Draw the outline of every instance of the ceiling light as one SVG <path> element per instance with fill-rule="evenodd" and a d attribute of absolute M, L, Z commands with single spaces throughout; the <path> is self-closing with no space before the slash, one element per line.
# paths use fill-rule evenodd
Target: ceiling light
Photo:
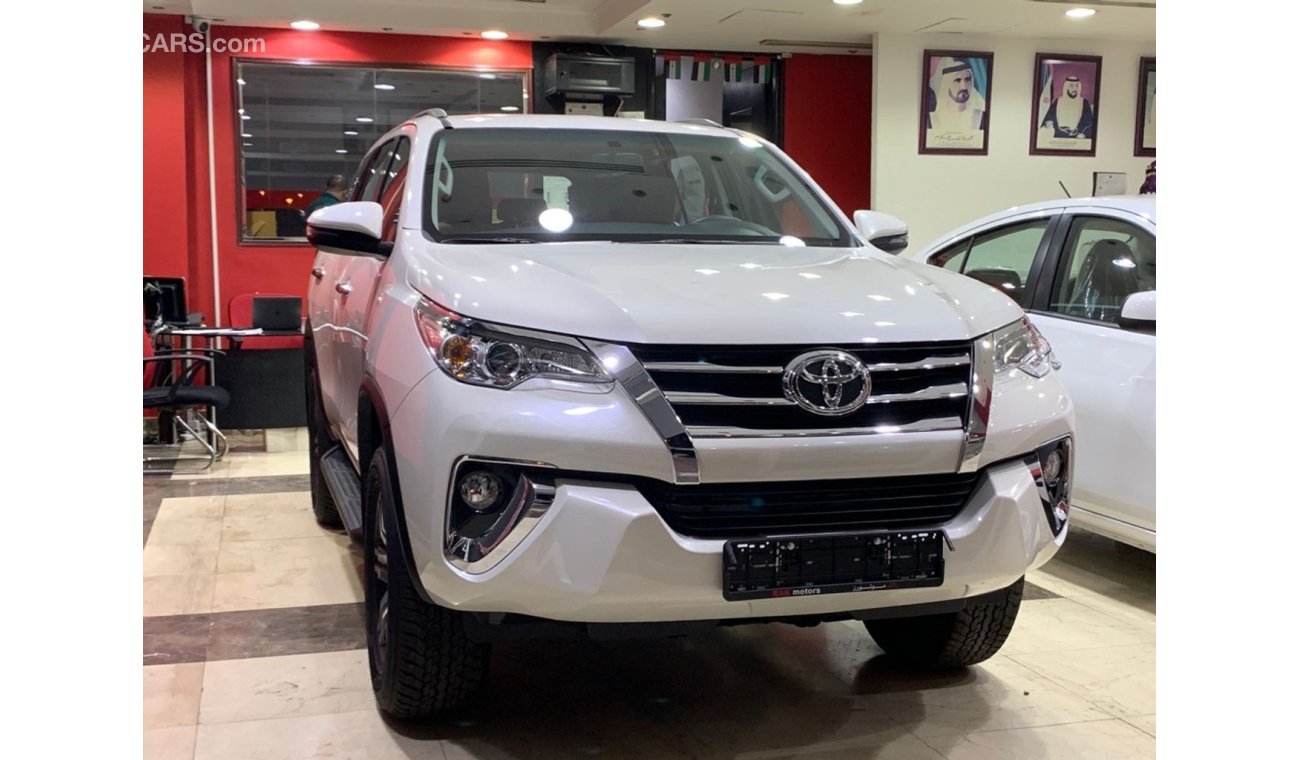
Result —
<path fill-rule="evenodd" d="M 241 114 L 241 119 L 245 120 L 249 120 L 252 118 L 251 116 L 246 114 Z"/>
<path fill-rule="evenodd" d="M 245 85 L 246 83 L 244 79 L 240 78 L 238 79 L 237 80 L 237 84 L 241 86 Z"/>
<path fill-rule="evenodd" d="M 336 149 L 335 153 L 340 154 L 346 154 L 348 151 L 345 149 Z"/>
<path fill-rule="evenodd" d="M 320 24 L 316 22 L 308 20 L 299 20 L 291 22 L 290 26 L 294 29 L 302 31 L 314 31 L 320 29 Z"/>
<path fill-rule="evenodd" d="M 834 0 L 834 3 L 840 5 L 854 5 L 861 4 L 864 0 Z"/>
<path fill-rule="evenodd" d="M 1095 15 L 1096 11 L 1095 9 L 1087 8 L 1075 8 L 1066 11 L 1065 15 L 1068 17 L 1078 19 L 1086 18 Z"/>
<path fill-rule="evenodd" d="M 251 147 L 254 145 L 253 144 L 249 142 L 245 142 L 244 141 L 243 146 L 247 147 Z"/>
<path fill-rule="evenodd" d="M 243 133 L 242 132 L 241 137 L 246 138 L 251 138 L 254 136 L 251 134 L 247 133 Z"/>
<path fill-rule="evenodd" d="M 342 134 L 349 136 L 356 136 L 360 133 L 354 130 L 345 130 Z"/>
<path fill-rule="evenodd" d="M 507 112 L 516 112 L 520 110 L 519 107 L 511 105 L 503 106 L 500 110 Z"/>
<path fill-rule="evenodd" d="M 666 21 L 661 18 L 652 16 L 640 19 L 637 23 L 638 27 L 643 29 L 660 28 L 666 26 Z"/>
<path fill-rule="evenodd" d="M 486 39 L 493 40 L 502 40 L 507 39 L 508 35 L 506 32 L 498 30 L 486 30 L 481 33 L 481 36 Z"/>
<path fill-rule="evenodd" d="M 355 121 L 362 123 L 372 123 L 374 120 L 370 117 L 360 116 L 355 118 Z"/>
<path fill-rule="evenodd" d="M 374 89 L 388 91 L 394 90 L 395 86 L 391 84 L 382 83 L 378 83 L 374 85 Z"/>
<path fill-rule="evenodd" d="M 483 79 L 492 80 L 496 79 L 496 75 L 492 73 L 483 73 L 478 76 Z"/>

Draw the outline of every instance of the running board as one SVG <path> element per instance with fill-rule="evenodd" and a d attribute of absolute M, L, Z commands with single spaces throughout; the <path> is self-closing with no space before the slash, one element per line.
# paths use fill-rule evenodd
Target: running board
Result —
<path fill-rule="evenodd" d="M 360 541 L 363 537 L 363 508 L 360 480 L 341 445 L 335 445 L 322 456 L 320 463 L 321 472 L 347 531 L 354 540 Z"/>

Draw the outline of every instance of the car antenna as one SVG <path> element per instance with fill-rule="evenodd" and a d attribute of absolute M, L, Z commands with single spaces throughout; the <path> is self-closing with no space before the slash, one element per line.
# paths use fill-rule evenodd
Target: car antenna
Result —
<path fill-rule="evenodd" d="M 441 108 L 432 108 L 429 112 L 433 117 L 439 120 L 445 129 L 452 129 L 453 127 L 449 120 L 447 112 Z"/>
<path fill-rule="evenodd" d="M 1066 194 L 1067 198 L 1072 198 L 1066 187 L 1063 183 L 1063 181 L 1058 180 L 1058 183 L 1061 187 L 1063 191 Z"/>

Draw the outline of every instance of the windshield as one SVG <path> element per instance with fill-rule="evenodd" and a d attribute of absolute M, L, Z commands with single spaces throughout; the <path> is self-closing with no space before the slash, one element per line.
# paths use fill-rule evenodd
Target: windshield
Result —
<path fill-rule="evenodd" d="M 430 149 L 425 179 L 425 229 L 433 239 L 445 242 L 533 242 L 567 240 L 607 240 L 620 242 L 711 243 L 765 243 L 799 246 L 849 246 L 851 238 L 818 197 L 774 154 L 753 138 L 606 130 L 490 128 L 444 130 Z"/>

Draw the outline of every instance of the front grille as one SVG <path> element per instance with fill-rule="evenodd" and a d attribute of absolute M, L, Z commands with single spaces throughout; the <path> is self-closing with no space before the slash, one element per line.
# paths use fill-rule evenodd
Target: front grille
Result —
<path fill-rule="evenodd" d="M 639 490 L 672 529 L 683 536 L 712 539 L 726 539 L 850 531 L 936 527 L 954 518 L 970 497 L 982 473 L 969 473 L 854 479 L 729 484 L 675 485 L 659 481 L 638 482 Z"/>
<path fill-rule="evenodd" d="M 967 422 L 971 348 L 969 341 L 944 343 L 836 346 L 629 346 L 631 352 L 641 361 L 692 437 L 729 437 L 964 429 Z M 843 416 L 822 416 L 806 410 L 784 397 L 782 375 L 793 359 L 813 349 L 829 348 L 853 354 L 868 367 L 873 385 L 866 405 Z"/>

